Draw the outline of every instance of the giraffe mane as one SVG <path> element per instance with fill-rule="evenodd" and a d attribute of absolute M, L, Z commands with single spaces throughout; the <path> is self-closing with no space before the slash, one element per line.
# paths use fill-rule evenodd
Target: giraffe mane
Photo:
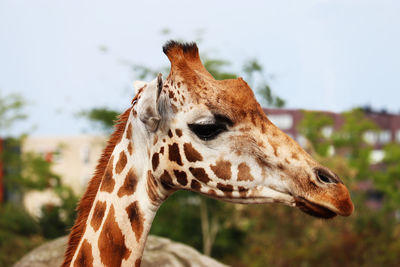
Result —
<path fill-rule="evenodd" d="M 96 167 L 94 174 L 88 185 L 84 195 L 81 199 L 77 208 L 78 215 L 74 225 L 69 236 L 68 247 L 65 253 L 64 261 L 61 267 L 65 267 L 69 266 L 76 250 L 79 244 L 86 227 L 86 223 L 92 206 L 107 166 L 108 162 L 115 147 L 120 141 L 123 134 L 133 106 L 132 106 L 120 115 L 114 126 L 116 128 L 108 140 L 107 145 L 104 149 Z M 132 101 L 133 105 L 138 97 L 139 92 Z"/>

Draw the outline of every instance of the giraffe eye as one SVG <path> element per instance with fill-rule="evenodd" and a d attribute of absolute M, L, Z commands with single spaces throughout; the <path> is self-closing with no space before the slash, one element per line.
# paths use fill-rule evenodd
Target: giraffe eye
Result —
<path fill-rule="evenodd" d="M 215 123 L 211 124 L 188 124 L 189 127 L 191 131 L 195 133 L 199 138 L 205 141 L 211 140 L 215 138 L 221 133 L 227 130 L 227 128 L 225 124 L 221 123 Z"/>

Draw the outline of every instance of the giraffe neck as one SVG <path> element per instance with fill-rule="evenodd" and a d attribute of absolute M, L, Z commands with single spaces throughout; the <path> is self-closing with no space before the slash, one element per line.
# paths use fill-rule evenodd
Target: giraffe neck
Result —
<path fill-rule="evenodd" d="M 164 198 L 151 173 L 148 161 L 148 144 L 144 144 L 144 134 L 136 120 L 136 113 L 133 108 L 120 141 L 116 145 L 109 160 L 89 213 L 84 230 L 71 262 L 71 266 L 139 266 L 148 233 L 157 210 Z"/>

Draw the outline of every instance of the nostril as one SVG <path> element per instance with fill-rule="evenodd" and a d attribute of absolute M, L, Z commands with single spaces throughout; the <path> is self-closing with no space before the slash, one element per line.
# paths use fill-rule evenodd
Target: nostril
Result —
<path fill-rule="evenodd" d="M 325 183 L 332 183 L 336 184 L 341 182 L 334 176 L 327 171 L 323 169 L 319 168 L 316 168 L 315 171 L 316 175 L 320 182 Z"/>

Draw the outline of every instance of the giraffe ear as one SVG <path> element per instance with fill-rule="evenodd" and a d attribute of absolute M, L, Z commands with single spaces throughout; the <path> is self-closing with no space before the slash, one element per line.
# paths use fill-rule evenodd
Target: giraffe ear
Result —
<path fill-rule="evenodd" d="M 158 110 L 158 99 L 162 89 L 163 85 L 162 75 L 160 73 L 155 80 L 145 84 L 147 85 L 143 91 L 138 104 L 138 111 L 139 119 L 144 123 L 147 130 L 151 132 L 155 132 L 160 124 L 161 116 Z"/>

